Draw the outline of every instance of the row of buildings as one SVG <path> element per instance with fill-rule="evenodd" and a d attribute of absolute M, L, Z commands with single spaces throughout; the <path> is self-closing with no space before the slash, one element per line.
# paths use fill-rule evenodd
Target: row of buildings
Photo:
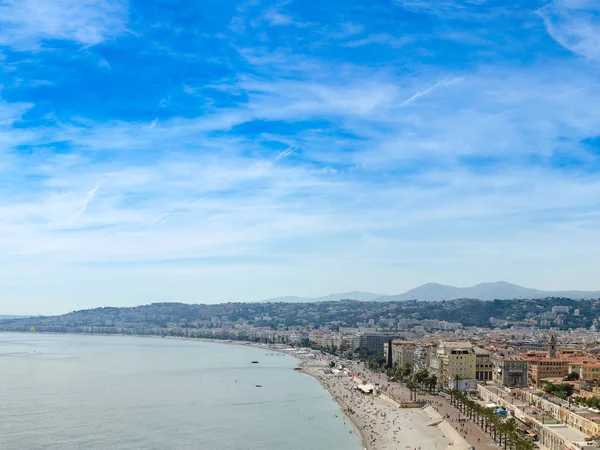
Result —
<path fill-rule="evenodd" d="M 600 362 L 596 355 L 595 348 L 569 345 L 559 348 L 555 336 L 551 336 L 546 344 L 534 343 L 496 342 L 485 345 L 476 345 L 468 341 L 391 340 L 384 344 L 383 349 L 389 366 L 399 365 L 410 366 L 415 370 L 425 369 L 437 378 L 438 386 L 444 389 L 458 389 L 472 394 L 472 399 L 487 407 L 504 409 L 523 431 L 538 440 L 543 447 L 552 450 L 585 450 L 600 447 L 600 411 L 581 402 L 581 398 L 600 397 Z M 549 384 L 569 384 L 574 394 L 560 398 L 542 388 Z"/>
<path fill-rule="evenodd" d="M 390 340 L 384 344 L 383 350 L 388 362 L 388 368 L 394 365 L 409 366 L 416 370 L 426 370 L 431 374 L 436 376 L 440 387 L 457 389 L 464 391 L 475 389 L 478 383 L 490 381 L 504 386 L 517 387 L 528 387 L 529 366 L 528 361 L 521 356 L 500 354 L 464 341 L 455 342 L 451 341 L 443 341 L 439 343 L 420 343 L 412 341 Z"/>
<path fill-rule="evenodd" d="M 382 348 L 389 367 L 396 365 L 404 366 L 409 365 L 416 370 L 423 369 L 436 376 L 441 387 L 451 387 L 464 391 L 476 388 L 478 384 L 489 382 L 508 387 L 539 387 L 548 382 L 560 381 L 567 377 L 591 383 L 600 382 L 600 360 L 597 355 L 588 353 L 576 348 L 557 348 L 556 338 L 552 336 L 547 345 L 541 348 L 538 344 L 533 346 L 487 345 L 476 345 L 466 341 L 447 341 L 433 342 L 426 340 L 421 342 L 398 339 L 391 339 L 384 343 Z"/>

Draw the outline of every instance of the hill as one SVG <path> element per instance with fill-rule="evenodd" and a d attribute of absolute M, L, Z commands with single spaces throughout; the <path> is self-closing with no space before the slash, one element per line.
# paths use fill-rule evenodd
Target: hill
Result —
<path fill-rule="evenodd" d="M 324 302 L 331 301 L 348 300 L 371 301 L 375 299 L 385 297 L 380 294 L 378 294 L 356 291 L 351 292 L 348 292 L 336 294 L 331 294 L 326 296 L 310 298 L 312 297 L 285 296 L 267 299 L 262 301 L 262 303 L 301 303 Z"/>
<path fill-rule="evenodd" d="M 432 301 L 450 300 L 464 298 L 484 300 L 507 299 L 536 299 L 552 297 L 561 297 L 577 299 L 583 299 L 600 298 L 600 291 L 579 291 L 575 290 L 561 291 L 547 291 L 523 287 L 506 282 L 494 282 L 482 283 L 469 287 L 457 287 L 433 283 L 428 283 L 398 295 L 384 296 L 374 299 L 377 301 L 398 301 L 409 300 Z"/>

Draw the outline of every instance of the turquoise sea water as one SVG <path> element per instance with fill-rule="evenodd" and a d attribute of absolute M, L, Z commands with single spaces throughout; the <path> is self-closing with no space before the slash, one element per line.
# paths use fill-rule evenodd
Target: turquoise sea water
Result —
<path fill-rule="evenodd" d="M 179 449 L 224 450 L 298 450 L 321 449 L 361 450 L 361 443 L 348 420 L 341 414 L 338 406 L 313 378 L 293 371 L 297 361 L 288 355 L 268 356 L 265 350 L 232 345 L 154 338 L 99 336 L 0 333 L 0 449 Z"/>

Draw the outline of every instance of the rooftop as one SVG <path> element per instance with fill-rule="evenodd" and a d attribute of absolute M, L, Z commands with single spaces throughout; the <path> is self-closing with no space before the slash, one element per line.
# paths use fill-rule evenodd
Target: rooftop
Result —
<path fill-rule="evenodd" d="M 486 355 L 490 355 L 491 353 L 491 352 L 487 350 L 480 347 L 474 347 L 474 351 L 476 355 L 484 356 Z"/>
<path fill-rule="evenodd" d="M 441 342 L 439 347 L 458 348 L 462 348 L 467 349 L 472 347 L 472 344 L 469 342 L 460 341 L 458 342 Z"/>
<path fill-rule="evenodd" d="M 581 442 L 585 441 L 588 437 L 587 435 L 583 433 L 572 427 L 568 426 L 564 424 L 547 424 L 546 426 L 557 434 L 570 442 Z"/>

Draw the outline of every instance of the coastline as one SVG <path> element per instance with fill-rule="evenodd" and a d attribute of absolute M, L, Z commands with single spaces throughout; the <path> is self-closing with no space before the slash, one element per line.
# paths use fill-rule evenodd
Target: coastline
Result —
<path fill-rule="evenodd" d="M 361 425 L 348 411 L 344 409 L 344 406 L 340 399 L 334 395 L 322 378 L 306 370 L 303 366 L 305 361 L 301 359 L 294 357 L 300 361 L 298 368 L 301 373 L 309 376 L 317 381 L 321 386 L 330 396 L 335 403 L 339 406 L 340 410 L 345 417 L 352 423 L 354 430 L 355 434 L 360 437 L 361 443 L 363 450 L 372 450 L 369 446 L 365 434 L 361 430 Z"/>
<path fill-rule="evenodd" d="M 319 352 L 310 350 L 298 350 L 275 345 L 239 342 L 238 344 L 286 354 L 299 361 L 297 371 L 312 377 L 326 390 L 339 407 L 341 412 L 352 424 L 361 441 L 364 450 L 388 450 L 404 448 L 468 450 L 472 448 L 449 423 L 441 417 L 429 403 L 419 408 L 404 408 L 393 397 L 408 401 L 409 392 L 399 386 L 391 387 L 381 374 L 377 374 L 355 365 L 355 372 L 361 371 L 360 377 L 374 384 L 379 382 L 383 389 L 380 395 L 365 394 L 357 390 L 357 386 L 364 382 L 359 378 L 350 377 L 346 372 L 329 373 L 329 358 Z"/>
<path fill-rule="evenodd" d="M 348 411 L 344 409 L 344 405 L 340 401 L 331 391 L 321 377 L 315 375 L 306 370 L 302 366 L 304 361 L 300 360 L 301 361 L 298 367 L 301 369 L 300 372 L 309 376 L 316 380 L 321 386 L 331 397 L 338 405 L 342 413 L 352 424 L 354 429 L 355 434 L 360 437 L 361 443 L 363 450 L 375 450 L 369 447 L 368 441 L 365 434 L 361 429 L 361 425 Z"/>
<path fill-rule="evenodd" d="M 328 372 L 329 358 L 314 350 L 315 358 L 307 351 L 301 353 L 276 346 L 263 344 L 245 343 L 245 345 L 286 354 L 299 360 L 298 371 L 315 379 L 329 394 L 338 405 L 342 414 L 351 422 L 360 439 L 364 450 L 389 450 L 402 448 L 470 450 L 471 446 L 462 437 L 435 409 L 429 402 L 419 408 L 405 408 L 395 399 L 399 398 L 408 402 L 410 394 L 406 389 L 396 385 L 392 387 L 382 375 L 367 370 L 355 364 L 354 372 L 360 371 L 360 377 L 373 384 L 380 383 L 383 388 L 379 395 L 362 393 L 357 390 L 357 386 L 366 382 L 343 371 L 333 374 Z"/>
<path fill-rule="evenodd" d="M 360 377 L 374 384 L 381 383 L 383 395 L 364 394 L 356 390 L 357 386 L 362 380 L 351 377 L 348 371 L 339 371 L 334 374 L 328 370 L 330 358 L 339 359 L 310 349 L 299 349 L 279 344 L 267 344 L 242 341 L 172 336 L 148 336 L 101 334 L 105 336 L 117 336 L 150 337 L 244 346 L 289 355 L 299 362 L 294 370 L 313 377 L 339 406 L 341 414 L 349 420 L 361 442 L 362 450 L 389 450 L 402 448 L 441 449 L 461 450 L 470 448 L 458 433 L 454 433 L 454 428 L 444 420 L 432 423 L 431 411 L 425 411 L 433 408 L 402 408 L 394 398 L 409 399 L 401 394 L 406 390 L 396 385 L 390 386 L 387 381 L 379 374 L 369 371 L 353 362 L 349 362 L 351 371 L 359 373 Z M 76 333 L 90 335 L 102 335 L 98 333 Z M 43 333 L 47 334 L 73 334 L 71 333 Z"/>

